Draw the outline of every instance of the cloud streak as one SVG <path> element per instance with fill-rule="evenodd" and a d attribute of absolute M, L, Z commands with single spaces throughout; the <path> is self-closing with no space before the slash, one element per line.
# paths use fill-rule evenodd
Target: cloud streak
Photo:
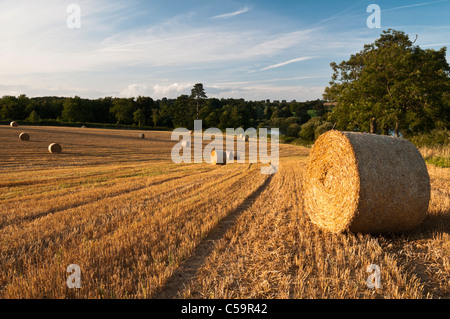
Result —
<path fill-rule="evenodd" d="M 260 71 L 264 71 L 266 70 L 278 68 L 292 63 L 299 62 L 307 60 L 314 58 L 315 57 L 301 57 L 293 59 L 287 61 L 272 65 L 264 67 L 265 68 L 260 69 Z"/>
<path fill-rule="evenodd" d="M 435 1 L 431 2 L 421 3 L 409 5 L 401 6 L 389 9 L 383 10 L 380 11 L 385 12 L 391 11 L 403 9 L 416 7 L 430 5 L 440 3 L 447 2 L 450 0 L 441 0 L 439 1 Z"/>
<path fill-rule="evenodd" d="M 245 13 L 251 10 L 249 9 L 251 8 L 245 7 L 241 9 L 230 13 L 227 13 L 219 15 L 214 16 L 209 19 L 226 19 L 234 17 Z"/>

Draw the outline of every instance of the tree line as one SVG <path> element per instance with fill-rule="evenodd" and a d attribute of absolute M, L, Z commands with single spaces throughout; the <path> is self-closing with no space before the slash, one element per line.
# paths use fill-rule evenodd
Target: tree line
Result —
<path fill-rule="evenodd" d="M 205 94 L 201 99 L 190 95 L 181 95 L 176 98 L 169 98 L 155 99 L 145 96 L 139 96 L 135 98 L 118 98 L 108 97 L 93 99 L 82 98 L 78 96 L 72 97 L 36 97 L 30 98 L 25 95 L 17 96 L 3 96 L 0 100 L 0 120 L 26 120 L 34 123 L 45 120 L 57 120 L 63 122 L 133 125 L 137 127 L 146 127 L 171 129 L 181 127 L 193 129 L 194 119 L 202 119 L 204 127 L 216 127 L 221 129 L 241 127 L 245 129 L 251 127 L 273 127 L 280 128 L 281 132 L 286 133 L 289 129 L 291 137 L 299 132 L 292 132 L 293 129 L 300 127 L 314 117 L 321 117 L 329 111 L 324 105 L 324 100 L 318 100 L 302 102 L 281 100 L 247 101 L 243 99 L 226 98 L 207 98 Z"/>

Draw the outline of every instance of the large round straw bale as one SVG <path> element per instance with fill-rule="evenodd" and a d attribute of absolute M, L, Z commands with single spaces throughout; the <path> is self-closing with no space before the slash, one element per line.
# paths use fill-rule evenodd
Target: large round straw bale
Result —
<path fill-rule="evenodd" d="M 27 133 L 23 132 L 19 135 L 19 139 L 23 141 L 29 141 L 30 139 L 30 135 Z"/>
<path fill-rule="evenodd" d="M 227 161 L 227 156 L 226 152 L 221 151 L 217 151 L 213 150 L 211 153 L 211 164 L 216 165 L 226 165 Z"/>
<path fill-rule="evenodd" d="M 227 162 L 230 161 L 230 162 L 234 160 L 235 156 L 235 155 L 234 151 L 226 151 L 226 154 Z"/>
<path fill-rule="evenodd" d="M 62 149 L 62 148 L 59 144 L 55 143 L 53 143 L 49 145 L 48 149 L 50 153 L 61 153 Z"/>
<path fill-rule="evenodd" d="M 139 138 L 144 139 L 145 139 L 145 134 L 144 133 L 140 133 L 139 136 Z"/>
<path fill-rule="evenodd" d="M 426 165 L 421 155 L 415 146 L 406 139 L 361 133 L 347 132 L 339 132 L 334 130 L 321 135 L 314 144 L 309 156 L 306 177 L 304 181 L 304 206 L 312 221 L 323 229 L 336 233 L 347 230 L 352 232 L 373 233 L 401 232 L 411 230 L 418 226 L 423 220 L 427 211 L 430 198 L 430 183 Z"/>
<path fill-rule="evenodd" d="M 12 121 L 11 123 L 10 121 L 10 126 L 13 127 L 18 127 L 18 123 L 16 121 Z"/>

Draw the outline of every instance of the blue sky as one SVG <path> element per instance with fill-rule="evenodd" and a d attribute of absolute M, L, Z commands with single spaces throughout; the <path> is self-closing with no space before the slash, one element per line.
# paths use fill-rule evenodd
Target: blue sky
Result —
<path fill-rule="evenodd" d="M 417 44 L 424 48 L 439 48 L 450 45 L 450 0 L 360 1 L 264 1 L 168 0 L 164 1 L 50 0 L 31 1 L 17 0 L 1 0 L 0 5 L 0 95 L 55 96 L 78 96 L 92 98 L 108 96 L 127 97 L 142 95 L 158 98 L 167 97 L 172 98 L 189 93 L 194 83 L 203 83 L 208 97 L 241 98 L 248 100 L 281 99 L 303 101 L 320 98 L 331 77 L 330 62 L 340 62 L 363 48 L 364 44 L 373 42 L 385 29 L 392 28 L 404 31 L 413 39 L 418 35 Z M 371 3 L 381 7 L 381 29 L 369 29 L 366 22 L 370 14 L 366 10 Z M 80 9 L 81 28 L 70 29 L 67 25 L 67 7 L 75 3 Z"/>

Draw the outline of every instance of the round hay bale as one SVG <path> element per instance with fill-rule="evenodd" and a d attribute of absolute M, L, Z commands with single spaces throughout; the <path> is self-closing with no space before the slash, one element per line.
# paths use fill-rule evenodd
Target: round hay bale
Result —
<path fill-rule="evenodd" d="M 23 141 L 29 141 L 30 139 L 30 135 L 27 133 L 23 132 L 19 135 L 19 139 Z"/>
<path fill-rule="evenodd" d="M 18 123 L 16 121 L 12 121 L 11 123 L 10 121 L 10 126 L 13 127 L 18 127 Z"/>
<path fill-rule="evenodd" d="M 242 141 L 247 142 L 249 141 L 249 137 L 245 135 L 246 136 L 242 136 L 241 139 Z"/>
<path fill-rule="evenodd" d="M 86 126 L 84 125 L 82 125 L 81 128 L 86 128 Z"/>
<path fill-rule="evenodd" d="M 232 162 L 235 158 L 235 154 L 234 151 L 226 151 L 226 153 L 227 163 L 228 161 Z"/>
<path fill-rule="evenodd" d="M 59 144 L 55 143 L 53 143 L 49 145 L 48 149 L 50 153 L 60 153 L 62 152 L 62 148 Z"/>
<path fill-rule="evenodd" d="M 216 165 L 226 165 L 227 161 L 227 156 L 226 152 L 221 151 L 217 151 L 213 150 L 211 153 L 211 164 Z"/>
<path fill-rule="evenodd" d="M 145 139 L 145 134 L 144 133 L 140 133 L 139 136 L 139 138 L 144 139 Z"/>
<path fill-rule="evenodd" d="M 235 152 L 234 155 L 234 160 L 238 161 L 241 160 L 241 153 L 239 152 Z"/>
<path fill-rule="evenodd" d="M 321 135 L 314 144 L 309 156 L 306 175 L 303 184 L 304 206 L 313 223 L 326 230 L 335 233 L 347 230 L 352 232 L 371 233 L 403 232 L 411 230 L 420 225 L 426 214 L 430 198 L 430 183 L 426 165 L 420 153 L 414 145 L 405 139 L 361 133 L 347 132 L 339 132 L 334 130 Z"/>
<path fill-rule="evenodd" d="M 183 141 L 182 144 L 183 147 L 190 147 L 190 142 L 188 141 Z"/>

